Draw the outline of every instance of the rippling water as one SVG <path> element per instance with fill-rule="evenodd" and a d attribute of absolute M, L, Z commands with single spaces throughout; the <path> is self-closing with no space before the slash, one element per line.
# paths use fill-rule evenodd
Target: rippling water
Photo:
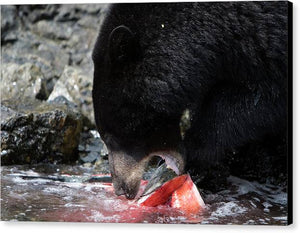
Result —
<path fill-rule="evenodd" d="M 1 204 L 2 220 L 9 221 L 61 221 L 84 222 L 127 222 L 150 223 L 190 223 L 213 224 L 266 224 L 287 225 L 287 193 L 281 188 L 266 184 L 260 184 L 256 182 L 251 182 L 232 176 L 228 178 L 230 188 L 221 192 L 204 196 L 206 208 L 203 212 L 193 216 L 186 216 L 181 212 L 166 206 L 152 207 L 141 207 L 134 201 L 127 200 L 123 197 L 118 197 L 113 194 L 113 188 L 109 184 L 96 182 L 92 183 L 83 182 L 86 177 L 90 177 L 93 169 L 76 166 L 53 166 L 49 167 L 41 166 L 32 167 L 24 166 L 2 166 L 1 171 Z M 64 181 L 55 178 L 65 174 L 75 175 Z"/>

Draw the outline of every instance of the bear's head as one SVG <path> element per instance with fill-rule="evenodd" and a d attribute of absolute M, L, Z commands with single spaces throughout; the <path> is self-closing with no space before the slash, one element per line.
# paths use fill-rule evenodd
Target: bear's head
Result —
<path fill-rule="evenodd" d="M 109 161 L 115 189 L 117 194 L 125 194 L 129 198 L 135 198 L 144 170 L 152 156 L 161 156 L 177 174 L 183 173 L 185 165 L 183 141 L 185 130 L 189 128 L 183 126 L 190 120 L 187 113 L 192 113 L 202 89 L 206 89 L 204 81 L 199 86 L 199 81 L 190 79 L 198 72 L 195 58 L 189 44 L 191 37 L 184 39 L 186 35 L 183 24 L 190 24 L 183 18 L 188 16 L 181 5 L 149 4 L 120 4 L 112 7 L 108 12 L 106 19 L 103 24 L 93 52 L 94 72 L 93 98 L 96 123 L 101 135 L 109 150 Z"/>

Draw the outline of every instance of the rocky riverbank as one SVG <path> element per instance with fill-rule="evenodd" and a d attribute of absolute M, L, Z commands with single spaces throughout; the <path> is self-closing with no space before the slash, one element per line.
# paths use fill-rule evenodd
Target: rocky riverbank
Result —
<path fill-rule="evenodd" d="M 106 148 L 96 130 L 92 101 L 93 65 L 91 55 L 96 38 L 107 9 L 107 5 L 97 4 L 80 5 L 39 5 L 1 6 L 1 82 L 0 86 L 1 96 L 1 159 L 2 165 L 13 164 L 33 164 L 41 162 L 59 163 L 64 162 L 77 162 L 90 165 L 99 162 L 107 153 Z"/>

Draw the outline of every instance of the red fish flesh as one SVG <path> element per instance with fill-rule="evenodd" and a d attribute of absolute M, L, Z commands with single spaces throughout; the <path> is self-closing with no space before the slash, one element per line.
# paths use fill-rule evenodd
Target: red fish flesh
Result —
<path fill-rule="evenodd" d="M 178 209 L 182 211 L 187 214 L 195 214 L 201 212 L 205 207 L 204 202 L 197 188 L 193 182 L 188 174 L 186 174 L 174 178 L 165 183 L 159 188 L 154 192 L 149 195 L 145 198 L 143 198 L 138 202 L 144 206 L 153 207 L 166 204 Z"/>

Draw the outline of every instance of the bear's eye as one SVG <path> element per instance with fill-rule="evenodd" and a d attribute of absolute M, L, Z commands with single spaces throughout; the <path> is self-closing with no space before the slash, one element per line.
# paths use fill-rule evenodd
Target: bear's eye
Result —
<path fill-rule="evenodd" d="M 109 57 L 112 63 L 116 64 L 120 64 L 126 62 L 135 61 L 138 59 L 139 55 L 139 46 L 138 41 L 134 33 L 127 27 L 123 25 L 121 25 L 112 30 L 110 34 L 109 39 Z"/>

